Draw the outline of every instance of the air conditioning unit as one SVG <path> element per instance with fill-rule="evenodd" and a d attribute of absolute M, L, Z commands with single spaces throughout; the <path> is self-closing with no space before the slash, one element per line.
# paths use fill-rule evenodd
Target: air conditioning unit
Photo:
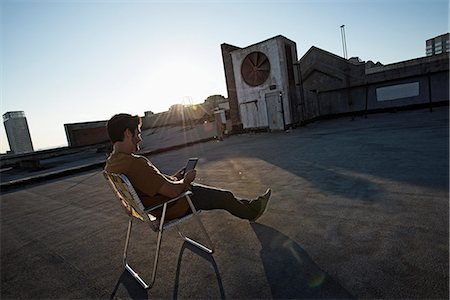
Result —
<path fill-rule="evenodd" d="M 292 123 L 292 101 L 296 102 L 295 81 L 295 75 L 293 63 L 297 61 L 295 43 L 282 36 L 278 36 L 245 48 L 234 50 L 231 54 L 240 116 L 244 129 L 268 128 L 272 130 L 283 130 L 288 125 Z"/>

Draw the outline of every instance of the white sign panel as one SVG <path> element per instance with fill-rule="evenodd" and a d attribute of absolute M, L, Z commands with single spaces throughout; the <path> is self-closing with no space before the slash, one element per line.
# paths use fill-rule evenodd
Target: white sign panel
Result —
<path fill-rule="evenodd" d="M 383 87 L 376 89 L 377 101 L 384 101 L 393 100 L 410 97 L 414 97 L 419 95 L 419 82 L 414 82 L 412 83 L 402 84 Z"/>

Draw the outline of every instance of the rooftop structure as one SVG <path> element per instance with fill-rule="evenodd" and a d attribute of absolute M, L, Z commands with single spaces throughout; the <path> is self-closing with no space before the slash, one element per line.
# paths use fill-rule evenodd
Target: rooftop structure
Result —
<path fill-rule="evenodd" d="M 436 37 L 426 40 L 426 56 L 429 56 L 436 55 L 450 51 L 449 43 L 449 39 L 450 33 L 445 33 L 447 34 L 440 35 Z"/>
<path fill-rule="evenodd" d="M 25 153 L 34 151 L 25 114 L 23 111 L 11 111 L 13 112 L 8 112 L 3 115 L 3 120 L 11 152 L 17 154 Z"/>

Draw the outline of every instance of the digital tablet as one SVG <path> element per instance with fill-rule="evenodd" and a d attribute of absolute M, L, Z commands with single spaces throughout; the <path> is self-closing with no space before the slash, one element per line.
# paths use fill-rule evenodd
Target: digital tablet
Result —
<path fill-rule="evenodd" d="M 190 158 L 187 163 L 185 168 L 185 172 L 183 173 L 185 173 L 191 170 L 195 169 L 196 165 L 198 161 L 198 158 Z"/>

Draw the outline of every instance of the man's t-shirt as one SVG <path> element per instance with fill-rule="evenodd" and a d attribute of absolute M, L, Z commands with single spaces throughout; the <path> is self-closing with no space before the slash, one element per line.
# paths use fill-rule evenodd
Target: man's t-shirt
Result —
<path fill-rule="evenodd" d="M 106 162 L 105 170 L 112 173 L 123 174 L 129 179 L 145 207 L 150 207 L 160 204 L 169 199 L 168 197 L 158 194 L 158 192 L 167 179 L 146 157 L 133 154 L 119 153 L 115 153 L 110 155 Z M 166 220 L 170 220 L 184 215 L 188 211 L 189 206 L 186 200 L 182 199 L 168 205 L 168 208 L 166 214 Z M 163 209 L 159 209 L 151 213 L 157 217 L 160 217 Z"/>

